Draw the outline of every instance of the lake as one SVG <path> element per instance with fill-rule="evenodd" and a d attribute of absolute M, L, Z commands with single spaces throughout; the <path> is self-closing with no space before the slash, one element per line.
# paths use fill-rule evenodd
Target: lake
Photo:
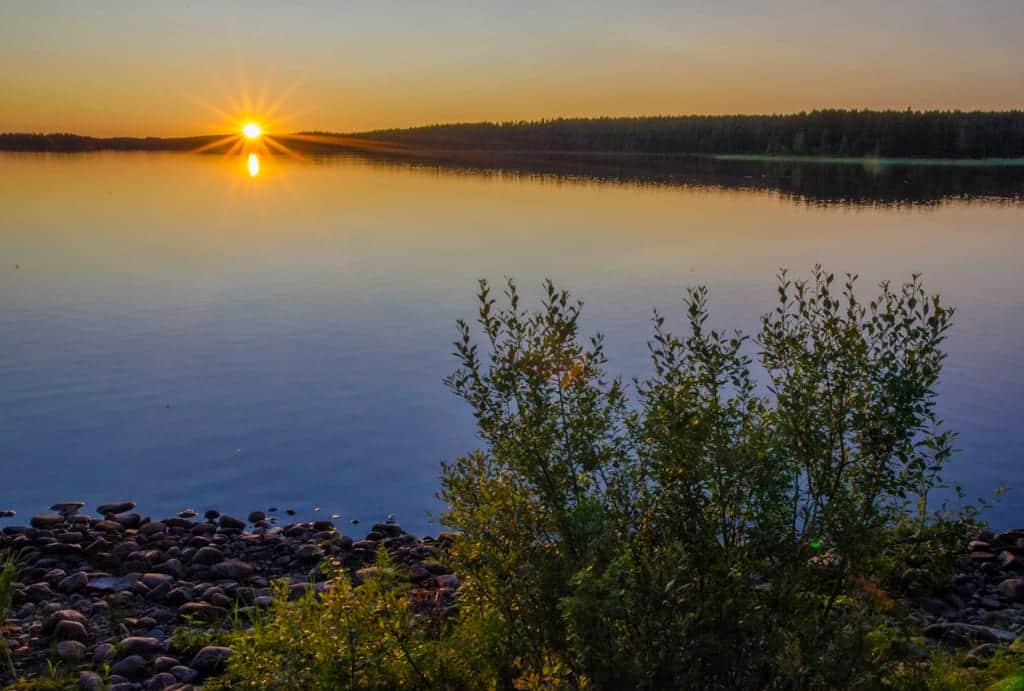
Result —
<path fill-rule="evenodd" d="M 613 372 L 629 378 L 649 372 L 646 346 L 654 307 L 681 325 L 683 290 L 706 283 L 715 325 L 753 332 L 775 298 L 775 275 L 781 266 L 802 277 L 817 263 L 836 273 L 857 272 L 863 297 L 873 296 L 877 282 L 922 273 L 926 287 L 958 308 L 940 393 L 940 411 L 960 437 L 948 477 L 963 484 L 973 499 L 1024 479 L 1024 172 L 1019 168 L 914 167 L 582 158 L 407 162 L 348 156 L 251 160 L 214 155 L 108 153 L 84 155 L 2 154 L 0 165 L 0 509 L 16 509 L 20 523 L 57 501 L 136 500 L 143 515 L 167 516 L 189 507 L 244 514 L 261 507 L 295 508 L 302 518 L 335 514 L 369 523 L 391 513 L 412 532 L 436 531 L 438 464 L 476 447 L 470 411 L 441 384 L 456 362 L 451 355 L 455 318 L 474 316 L 476 279 L 513 277 L 530 297 L 547 276 L 585 300 L 583 328 L 605 333 Z M 1024 525 L 1024 487 L 1012 489 L 988 515 L 996 526 Z"/>

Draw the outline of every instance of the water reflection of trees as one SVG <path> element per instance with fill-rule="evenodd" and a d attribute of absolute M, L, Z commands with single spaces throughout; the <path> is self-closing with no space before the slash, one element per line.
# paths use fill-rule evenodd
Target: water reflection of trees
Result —
<path fill-rule="evenodd" d="M 537 154 L 507 154 L 472 152 L 449 152 L 442 155 L 415 156 L 360 153 L 358 157 L 384 165 L 436 170 L 448 174 L 460 174 L 568 182 L 649 186 L 732 189 L 774 192 L 785 198 L 811 204 L 865 206 L 902 206 L 935 205 L 951 201 L 961 201 L 991 204 L 1024 204 L 1024 166 L 1000 166 L 882 165 L 872 164 L 741 161 L 694 156 L 657 156 Z M 319 154 L 315 159 L 327 165 L 338 156 Z"/>

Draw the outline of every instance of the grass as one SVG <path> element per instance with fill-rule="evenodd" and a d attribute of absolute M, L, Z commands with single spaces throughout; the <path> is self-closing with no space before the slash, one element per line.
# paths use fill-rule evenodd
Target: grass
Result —
<path fill-rule="evenodd" d="M 1017 167 L 1024 166 L 1024 158 L 990 158 L 976 159 L 891 157 L 854 157 L 752 154 L 724 154 L 711 156 L 716 160 L 731 161 L 778 162 L 789 163 L 855 165 L 875 167 L 892 166 L 937 166 L 960 167 Z"/>

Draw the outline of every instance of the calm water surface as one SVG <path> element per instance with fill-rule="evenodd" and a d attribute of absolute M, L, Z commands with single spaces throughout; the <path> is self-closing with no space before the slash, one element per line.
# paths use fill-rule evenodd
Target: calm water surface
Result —
<path fill-rule="evenodd" d="M 410 530 L 431 530 L 439 463 L 477 445 L 470 414 L 440 383 L 455 363 L 450 355 L 456 317 L 473 315 L 476 279 L 514 277 L 533 296 L 547 275 L 585 299 L 585 328 L 605 332 L 614 370 L 628 377 L 649 372 L 645 346 L 653 307 L 678 318 L 683 289 L 707 283 L 718 325 L 756 331 L 759 315 L 773 306 L 775 274 L 781 266 L 803 275 L 817 262 L 836 272 L 858 272 L 866 295 L 879 280 L 922 272 L 927 286 L 959 308 L 941 393 L 941 413 L 960 436 L 951 475 L 976 496 L 989 494 L 999 483 L 1022 484 L 1024 443 L 1024 209 L 1019 172 L 930 173 L 938 182 L 911 171 L 835 171 L 737 167 L 724 178 L 699 170 L 642 174 L 577 162 L 568 169 L 531 164 L 504 170 L 399 165 L 350 157 L 316 161 L 263 160 L 253 176 L 250 161 L 213 156 L 117 154 L 59 156 L 4 154 L 0 167 L 0 509 L 13 508 L 22 520 L 59 500 L 137 500 L 145 514 L 171 514 L 189 506 L 241 513 L 270 505 L 370 521 L 392 512 Z M 990 515 L 996 524 L 1024 524 L 1024 486 L 1012 491 Z"/>

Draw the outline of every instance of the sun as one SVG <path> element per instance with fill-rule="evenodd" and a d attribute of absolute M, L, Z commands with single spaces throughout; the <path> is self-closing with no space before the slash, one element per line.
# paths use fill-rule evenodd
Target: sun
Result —
<path fill-rule="evenodd" d="M 256 140 L 262 135 L 262 129 L 259 124 L 252 122 L 247 122 L 242 128 L 242 133 L 249 139 Z"/>

